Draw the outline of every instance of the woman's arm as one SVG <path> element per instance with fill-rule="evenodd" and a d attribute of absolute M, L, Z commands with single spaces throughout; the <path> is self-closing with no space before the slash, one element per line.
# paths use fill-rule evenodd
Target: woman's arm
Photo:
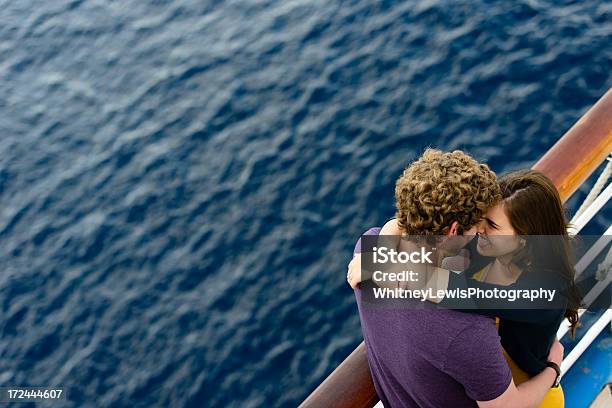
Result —
<path fill-rule="evenodd" d="M 418 285 L 412 282 L 375 281 L 376 285 L 380 287 L 412 289 L 430 289 L 433 296 L 427 299 L 444 307 L 514 321 L 534 323 L 546 322 L 557 319 L 560 310 L 565 309 L 565 302 L 559 297 L 563 287 L 550 287 L 553 280 L 549 279 L 538 282 L 525 276 L 520 278 L 513 284 L 508 286 L 486 283 L 471 278 L 463 273 L 450 272 L 441 268 L 431 267 L 423 271 L 427 278 L 424 283 Z M 499 297 L 489 299 L 482 297 L 461 298 L 444 296 L 451 291 L 461 290 L 465 291 L 470 289 L 483 291 L 506 290 L 510 289 L 516 292 L 536 290 L 540 288 L 551 290 L 555 289 L 555 302 L 547 304 L 542 302 L 528 303 L 522 303 Z M 380 235 L 384 235 L 386 240 L 392 239 L 405 251 L 415 250 L 417 247 L 415 243 L 400 239 L 401 231 L 397 225 L 396 220 L 390 220 L 381 230 Z M 355 290 L 363 279 L 361 275 L 362 269 L 361 259 L 358 253 L 349 264 L 349 273 L 348 282 Z M 391 269 L 384 271 L 399 271 L 406 268 L 406 264 L 389 265 Z M 409 264 L 417 268 L 423 268 L 422 264 Z M 438 297 L 438 290 L 442 290 L 442 296 Z M 370 277 L 373 271 L 367 271 Z M 542 273 L 536 271 L 532 273 Z"/>
<path fill-rule="evenodd" d="M 555 291 L 551 302 L 547 297 L 531 301 L 527 299 L 513 299 L 509 296 L 505 297 L 499 296 L 490 298 L 472 296 L 467 302 L 467 299 L 446 298 L 441 301 L 439 305 L 453 309 L 461 309 L 465 311 L 512 321 L 531 323 L 541 323 L 556 320 L 560 310 L 565 310 L 567 303 L 563 294 L 564 288 L 554 276 L 547 276 L 543 271 L 533 271 L 520 277 L 515 283 L 506 286 L 488 283 L 469 278 L 463 274 L 450 274 L 448 284 L 448 290 L 476 290 L 482 293 L 488 291 L 493 292 L 503 290 L 507 293 L 524 294 L 537 291 L 539 295 L 548 295 L 540 290 Z"/>
<path fill-rule="evenodd" d="M 352 288 L 356 289 L 361 281 L 372 275 L 376 271 L 381 269 L 386 273 L 397 273 L 408 270 L 413 272 L 415 276 L 419 277 L 418 281 L 404 280 L 400 281 L 384 280 L 373 280 L 376 285 L 380 287 L 394 289 L 399 288 L 411 290 L 424 290 L 431 289 L 430 294 L 431 292 L 434 296 L 428 299 L 437 303 L 440 299 L 436 297 L 438 289 L 446 289 L 448 282 L 448 271 L 436 267 L 425 263 L 394 263 L 388 262 L 383 265 L 383 268 L 370 270 L 373 265 L 364 265 L 361 260 L 361 254 L 356 254 L 349 264 L 347 279 Z M 402 232 L 397 223 L 397 219 L 392 219 L 384 225 L 379 234 L 378 248 L 384 246 L 390 249 L 394 249 L 400 252 L 418 252 L 421 248 L 415 243 L 405 239 L 401 239 Z"/>

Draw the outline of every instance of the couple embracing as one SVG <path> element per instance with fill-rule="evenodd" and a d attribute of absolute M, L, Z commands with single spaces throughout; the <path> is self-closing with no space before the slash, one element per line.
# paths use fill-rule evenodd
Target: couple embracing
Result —
<path fill-rule="evenodd" d="M 388 307 L 372 307 L 365 292 L 375 287 L 415 289 L 411 281 L 375 282 L 369 279 L 359 240 L 346 278 L 355 291 L 370 369 L 376 391 L 385 407 L 564 407 L 563 393 L 559 383 L 563 347 L 556 338 L 556 332 L 565 317 L 569 320 L 573 333 L 578 323 L 579 294 L 575 284 L 564 209 L 555 185 L 543 174 L 532 170 L 515 171 L 498 178 L 488 167 L 460 151 L 446 152 L 429 149 L 407 168 L 396 182 L 396 216 L 382 227 L 369 229 L 364 235 L 377 236 L 399 252 L 418 250 L 418 242 L 433 240 L 437 249 L 435 265 L 411 265 L 427 275 L 426 282 L 419 282 L 419 290 L 434 289 L 428 293 L 449 293 L 444 291 L 471 289 L 483 291 L 503 290 L 530 291 L 544 288 L 557 294 L 554 305 L 518 306 L 509 299 L 474 299 L 460 300 L 442 297 L 428 299 L 427 307 L 411 307 L 391 302 Z"/>

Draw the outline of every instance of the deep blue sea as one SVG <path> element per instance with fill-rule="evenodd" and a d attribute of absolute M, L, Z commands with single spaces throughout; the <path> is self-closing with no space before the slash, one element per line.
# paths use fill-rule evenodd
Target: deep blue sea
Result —
<path fill-rule="evenodd" d="M 0 386 L 62 386 L 69 399 L 56 407 L 295 407 L 360 342 L 361 332 L 353 296 L 344 279 L 354 240 L 368 227 L 381 224 L 394 213 L 393 183 L 404 167 L 428 146 L 466 150 L 499 172 L 531 166 L 612 84 L 612 2 L 590 0 L 348 1 L 328 0 L 122 1 L 0 0 Z M 612 220 L 608 210 L 589 227 L 599 234 Z M 586 185 L 568 205 L 574 210 L 587 190 Z"/>

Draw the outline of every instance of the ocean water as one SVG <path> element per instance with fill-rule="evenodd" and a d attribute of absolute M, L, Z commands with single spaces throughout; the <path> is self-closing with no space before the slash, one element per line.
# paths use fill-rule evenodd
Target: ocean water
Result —
<path fill-rule="evenodd" d="M 393 186 L 402 169 L 428 146 L 466 150 L 499 172 L 531 166 L 612 84 L 612 3 L 592 0 L 442 1 L 233 0 L 197 1 L 4 0 L 0 8 L 0 386 L 62 386 L 68 394 L 67 407 L 223 407 L 296 406 L 360 342 L 361 334 L 353 296 L 344 279 L 354 240 L 368 227 L 381 224 L 394 213 Z M 602 232 L 612 218 L 608 210 L 594 220 L 590 233 Z M 568 205 L 574 210 L 587 190 L 586 185 Z"/>

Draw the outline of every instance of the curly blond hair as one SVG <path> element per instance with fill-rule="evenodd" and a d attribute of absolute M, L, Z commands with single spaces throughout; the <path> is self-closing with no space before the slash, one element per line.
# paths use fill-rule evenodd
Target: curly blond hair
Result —
<path fill-rule="evenodd" d="M 480 163 L 462 151 L 444 152 L 434 149 L 427 149 L 421 157 L 410 165 L 397 180 L 395 191 L 398 226 L 407 235 L 443 235 L 453 222 L 457 220 L 460 233 L 468 229 L 479 221 L 487 210 L 501 199 L 500 189 L 494 172 L 485 164 Z"/>

